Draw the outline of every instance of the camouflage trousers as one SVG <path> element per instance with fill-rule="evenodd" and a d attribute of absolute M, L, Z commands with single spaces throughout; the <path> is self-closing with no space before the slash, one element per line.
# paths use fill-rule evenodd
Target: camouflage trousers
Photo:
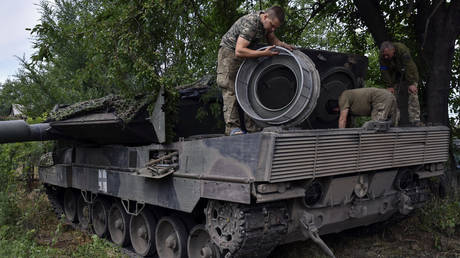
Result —
<path fill-rule="evenodd" d="M 384 121 L 388 119 L 389 118 L 391 118 L 393 125 L 396 126 L 398 125 L 399 117 L 399 112 L 397 104 L 396 99 L 392 94 L 388 92 L 390 94 L 385 94 L 385 98 L 382 100 L 376 103 L 372 103 L 371 119 L 375 121 Z"/>
<path fill-rule="evenodd" d="M 418 95 L 417 93 L 409 93 L 408 100 L 408 110 L 409 122 L 414 123 L 420 121 L 420 106 L 419 102 Z"/>
<path fill-rule="evenodd" d="M 237 128 L 241 128 L 239 116 L 239 106 L 236 99 L 235 92 L 235 80 L 239 67 L 244 60 L 235 56 L 234 51 L 225 47 L 221 47 L 218 53 L 217 76 L 217 85 L 221 88 L 223 100 L 223 112 L 225 123 L 226 123 L 225 134 L 229 135 L 232 129 Z M 244 117 L 246 130 L 249 132 L 259 131 L 260 129 L 245 113 Z"/>
<path fill-rule="evenodd" d="M 408 121 L 409 123 L 413 123 L 420 122 L 420 106 L 419 102 L 418 95 L 417 93 L 412 93 L 408 92 L 407 97 L 407 111 Z M 395 88 L 395 93 L 398 100 L 398 101 L 403 101 L 401 97 L 402 93 L 401 90 L 407 91 L 407 83 L 404 83 L 406 87 L 400 88 L 399 86 Z M 398 103 L 398 107 L 401 109 L 405 107 L 404 103 Z"/>

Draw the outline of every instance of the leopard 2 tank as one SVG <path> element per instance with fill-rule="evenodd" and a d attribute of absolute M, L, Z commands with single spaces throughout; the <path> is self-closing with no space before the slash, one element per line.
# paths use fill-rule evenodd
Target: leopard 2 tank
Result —
<path fill-rule="evenodd" d="M 329 256 L 334 254 L 321 239 L 321 235 L 387 220 L 395 214 L 407 214 L 432 196 L 432 179 L 443 176 L 448 155 L 449 129 L 443 126 L 391 128 L 385 123 L 370 122 L 359 128 L 337 129 L 337 115 L 328 113 L 324 105 L 330 99 L 337 99 L 343 90 L 363 86 L 368 61 L 362 56 L 304 49 L 295 52 L 279 49 L 282 54 L 275 58 L 253 60 L 244 64 L 239 79 L 244 86 L 236 85 L 241 107 L 264 129 L 259 132 L 234 136 L 224 136 L 222 128 L 212 127 L 222 117 L 198 121 L 195 117 L 202 103 L 200 96 L 212 89 L 212 77 L 204 83 L 180 89 L 179 117 L 175 140 L 166 143 L 165 118 L 162 106 L 165 102 L 163 94 L 159 94 L 151 114 L 144 105 L 138 105 L 127 119 L 122 113 L 127 105 L 114 104 L 116 97 L 96 101 L 101 108 L 89 108 L 90 112 L 73 112 L 42 124 L 28 125 L 22 121 L 0 121 L 0 142 L 57 140 L 56 148 L 39 167 L 39 176 L 57 213 L 64 215 L 67 221 L 111 240 L 117 245 L 130 249 L 140 256 L 181 257 L 267 257 L 276 246 L 299 240 L 314 240 Z M 217 94 L 211 101 L 222 103 Z"/>

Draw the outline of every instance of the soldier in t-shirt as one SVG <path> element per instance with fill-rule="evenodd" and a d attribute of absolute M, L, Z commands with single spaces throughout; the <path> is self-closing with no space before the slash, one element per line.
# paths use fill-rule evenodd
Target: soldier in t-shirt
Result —
<path fill-rule="evenodd" d="M 282 46 L 292 51 L 293 47 L 281 41 L 275 36 L 274 32 L 284 21 L 284 11 L 279 6 L 274 6 L 263 12 L 253 13 L 245 15 L 237 20 L 222 38 L 218 54 L 217 77 L 217 83 L 222 90 L 223 102 L 223 110 L 226 127 L 225 131 L 226 135 L 232 135 L 245 133 L 241 128 L 239 118 L 238 105 L 235 94 L 235 79 L 239 67 L 245 58 L 254 58 L 277 55 L 279 53 L 271 49 L 275 46 Z M 253 50 L 249 47 L 256 45 L 263 40 L 266 40 L 271 46 L 262 51 Z M 257 126 L 245 115 L 245 126 L 248 131 L 252 132 L 257 130 Z"/>
<path fill-rule="evenodd" d="M 347 90 L 343 91 L 338 100 L 338 109 L 336 103 L 336 110 L 340 112 L 339 120 L 338 124 L 339 128 L 346 128 L 348 115 L 359 116 L 371 116 L 372 120 L 377 121 L 385 121 L 391 118 L 393 125 L 397 126 L 398 118 L 398 111 L 395 97 L 388 91 L 384 89 L 374 88 L 362 88 L 358 89 Z"/>

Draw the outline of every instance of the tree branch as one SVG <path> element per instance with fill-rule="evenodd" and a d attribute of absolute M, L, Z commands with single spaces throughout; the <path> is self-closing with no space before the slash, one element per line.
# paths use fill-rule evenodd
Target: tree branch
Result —
<path fill-rule="evenodd" d="M 421 47 L 421 50 L 423 50 L 425 45 L 427 32 L 430 21 L 430 20 L 434 14 L 438 9 L 444 0 L 439 0 L 437 4 L 433 10 L 428 17 L 425 24 L 425 29 L 423 35 L 423 39 Z"/>
<path fill-rule="evenodd" d="M 298 37 L 300 37 L 301 33 L 305 30 L 311 20 L 323 10 L 330 4 L 337 1 L 338 0 L 325 0 L 325 2 L 321 3 L 322 2 L 315 3 L 313 7 L 313 10 L 310 16 L 306 22 L 300 29 L 295 32 Z M 317 6 L 316 8 L 314 7 Z"/>
<path fill-rule="evenodd" d="M 213 33 L 217 33 L 218 32 L 213 29 L 213 28 L 203 21 L 198 11 L 198 8 L 194 0 L 191 0 L 190 2 L 192 5 L 193 10 L 198 20 L 203 24 L 206 29 Z"/>
<path fill-rule="evenodd" d="M 378 48 L 382 42 L 391 39 L 391 38 L 386 28 L 384 19 L 383 14 L 380 8 L 378 1 L 372 0 L 353 0 L 354 3 L 358 10 L 359 15 L 361 19 L 368 28 Z"/>
<path fill-rule="evenodd" d="M 460 35 L 460 19 L 457 18 L 460 17 L 460 1 L 457 0 L 450 3 L 452 5 L 450 6 L 451 12 L 451 17 L 454 17 L 454 19 L 452 19 L 454 22 L 453 27 L 454 25 L 456 32 L 458 38 Z"/>

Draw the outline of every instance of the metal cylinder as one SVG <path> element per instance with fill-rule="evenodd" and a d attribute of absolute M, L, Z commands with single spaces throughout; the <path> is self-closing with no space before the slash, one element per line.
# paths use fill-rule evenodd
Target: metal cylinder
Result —
<path fill-rule="evenodd" d="M 49 123 L 45 123 L 29 125 L 23 120 L 12 120 L 8 121 L 0 121 L 0 143 L 24 142 L 25 141 L 42 141 L 54 139 L 52 135 L 47 132 L 50 128 Z"/>
<path fill-rule="evenodd" d="M 294 126 L 299 124 L 305 120 L 314 110 L 320 91 L 320 77 L 315 65 L 311 59 L 303 53 L 297 50 L 291 51 L 281 47 L 276 47 L 272 50 L 280 53 L 276 56 L 245 60 L 238 71 L 235 84 L 235 91 L 237 99 L 244 112 L 262 126 Z M 265 47 L 258 50 L 265 49 Z"/>

